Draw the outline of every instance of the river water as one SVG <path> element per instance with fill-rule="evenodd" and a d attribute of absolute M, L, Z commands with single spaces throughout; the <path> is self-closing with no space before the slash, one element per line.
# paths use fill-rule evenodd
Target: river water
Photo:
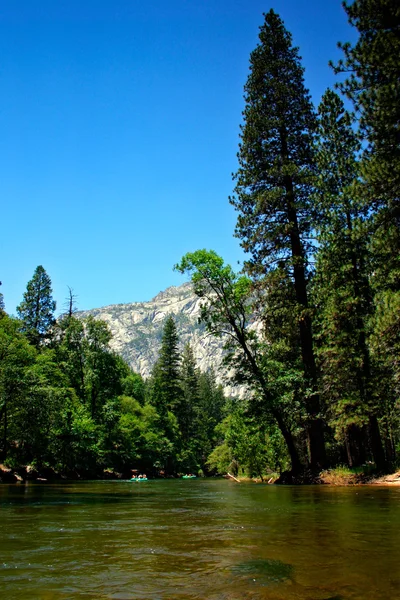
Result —
<path fill-rule="evenodd" d="M 0 485 L 0 598 L 7 600 L 114 599 L 173 600 L 182 599 L 241 600 L 252 599 L 295 600 L 400 599 L 400 488 L 378 487 L 272 486 L 211 479 L 205 480 L 162 480 L 134 483 L 128 481 L 49 484 Z"/>

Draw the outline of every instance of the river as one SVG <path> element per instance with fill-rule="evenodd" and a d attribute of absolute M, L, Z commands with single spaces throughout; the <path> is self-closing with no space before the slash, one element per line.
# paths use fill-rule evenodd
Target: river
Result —
<path fill-rule="evenodd" d="M 0 598 L 7 600 L 58 600 L 62 599 L 169 600 L 187 599 L 234 600 L 261 599 L 284 600 L 372 600 L 400 598 L 400 488 L 378 487 L 285 486 L 261 485 L 214 479 L 201 480 L 160 480 L 136 483 L 125 481 L 105 481 L 50 484 L 0 485 L 1 532 L 0 537 Z"/>

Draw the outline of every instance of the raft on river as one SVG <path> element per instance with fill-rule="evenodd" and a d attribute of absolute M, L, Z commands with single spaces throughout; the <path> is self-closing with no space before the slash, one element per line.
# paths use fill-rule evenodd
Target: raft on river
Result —
<path fill-rule="evenodd" d="M 148 481 L 148 478 L 146 477 L 134 477 L 129 480 L 131 481 L 139 481 L 137 482 L 144 481 Z"/>
<path fill-rule="evenodd" d="M 196 475 L 183 475 L 182 477 L 183 479 L 187 479 L 196 478 Z"/>

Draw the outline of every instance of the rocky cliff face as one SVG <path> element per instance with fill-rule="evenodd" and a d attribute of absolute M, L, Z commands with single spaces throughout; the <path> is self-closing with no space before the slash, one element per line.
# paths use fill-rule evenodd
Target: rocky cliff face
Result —
<path fill-rule="evenodd" d="M 219 382 L 223 384 L 226 395 L 238 395 L 238 391 L 229 385 L 227 375 L 221 366 L 223 353 L 221 340 L 211 336 L 205 331 L 204 326 L 199 324 L 200 306 L 201 300 L 194 294 L 190 283 L 186 283 L 178 287 L 171 287 L 160 293 L 151 300 L 147 302 L 113 305 L 88 311 L 82 311 L 77 315 L 83 318 L 92 315 L 107 322 L 113 335 L 111 345 L 112 349 L 122 356 L 134 370 L 146 378 L 150 375 L 153 366 L 158 356 L 165 319 L 169 314 L 174 317 L 182 349 L 188 341 L 191 345 L 199 368 L 204 371 L 214 368 Z"/>

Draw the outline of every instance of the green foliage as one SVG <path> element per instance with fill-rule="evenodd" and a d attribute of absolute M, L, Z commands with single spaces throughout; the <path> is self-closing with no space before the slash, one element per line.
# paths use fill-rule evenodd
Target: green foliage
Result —
<path fill-rule="evenodd" d="M 247 272 L 255 278 L 263 278 L 265 273 L 271 273 L 277 268 L 285 272 L 293 290 L 292 296 L 296 304 L 295 311 L 304 375 L 309 393 L 303 395 L 303 403 L 307 413 L 306 429 L 312 469 L 317 469 L 325 465 L 324 433 L 320 413 L 321 409 L 313 344 L 313 336 L 308 294 L 309 257 L 312 250 L 311 239 L 312 192 L 315 168 L 313 139 L 315 128 L 315 114 L 308 91 L 304 84 L 304 71 L 300 63 L 298 49 L 292 46 L 292 37 L 277 14 L 271 9 L 266 15 L 259 36 L 260 42 L 250 56 L 250 72 L 245 88 L 244 124 L 241 129 L 241 141 L 238 154 L 239 168 L 236 174 L 235 197 L 229 199 L 239 213 L 236 231 L 243 247 L 251 256 L 245 266 Z"/>
<path fill-rule="evenodd" d="M 386 204 L 386 210 L 398 221 L 398 192 L 400 185 L 400 147 L 399 140 L 400 104 L 400 66 L 399 62 L 400 48 L 400 9 L 397 0 L 356 0 L 351 3 L 345 2 L 344 6 L 351 24 L 357 28 L 359 36 L 355 44 L 340 44 L 345 56 L 334 69 L 338 72 L 352 73 L 339 87 L 353 102 L 358 113 L 361 131 L 368 143 L 363 159 L 363 175 L 366 181 L 365 192 L 375 201 L 380 201 Z"/>
<path fill-rule="evenodd" d="M 51 280 L 42 266 L 38 266 L 35 271 L 32 279 L 28 282 L 26 292 L 24 293 L 23 300 L 17 308 L 17 313 L 22 322 L 21 330 L 25 333 L 30 342 L 38 346 L 49 336 L 51 328 L 55 324 L 54 313 L 56 304 L 52 297 Z"/>
<path fill-rule="evenodd" d="M 272 9 L 265 16 L 264 24 L 260 27 L 259 44 L 250 56 L 250 72 L 245 88 L 245 110 L 238 156 L 239 168 L 236 174 L 236 196 L 230 199 L 239 213 L 236 234 L 241 240 L 242 245 L 252 256 L 249 266 L 251 271 L 260 272 L 271 269 L 277 260 L 289 261 L 293 267 L 304 267 L 306 256 L 305 239 L 311 229 L 308 216 L 313 164 L 312 138 L 314 127 L 314 113 L 309 94 L 304 85 L 303 70 L 299 60 L 298 49 L 292 46 L 292 37 L 277 14 Z M 294 250 L 295 243 L 300 246 Z"/>
<path fill-rule="evenodd" d="M 136 373 L 129 373 L 122 381 L 122 386 L 123 394 L 132 397 L 137 400 L 139 404 L 143 405 L 145 397 L 145 383 L 143 379 L 140 374 Z"/>
<path fill-rule="evenodd" d="M 263 479 L 268 473 L 285 470 L 290 463 L 284 440 L 277 427 L 265 424 L 254 418 L 247 416 L 243 406 L 235 406 L 232 411 L 216 429 L 219 434 L 223 436 L 223 441 L 210 454 L 207 462 L 209 467 L 220 473 L 230 472 L 235 476 L 239 474 L 244 474 L 250 477 L 257 477 Z"/>
<path fill-rule="evenodd" d="M 350 465 L 360 464 L 365 461 L 366 432 L 372 407 L 370 358 L 366 334 L 367 321 L 372 310 L 372 297 L 369 281 L 369 251 L 367 245 L 366 207 L 359 195 L 358 180 L 359 168 L 357 160 L 360 144 L 353 128 L 354 117 L 344 109 L 344 104 L 337 94 L 329 90 L 323 96 L 319 109 L 319 126 L 316 147 L 316 162 L 318 169 L 315 196 L 318 209 L 315 215 L 315 226 L 318 233 L 319 246 L 316 256 L 316 272 L 313 283 L 314 301 L 318 309 L 315 321 L 317 336 L 317 353 L 321 370 L 322 393 L 327 407 L 327 416 L 338 440 L 345 442 Z"/>
<path fill-rule="evenodd" d="M 178 349 L 178 337 L 174 320 L 172 316 L 168 316 L 166 320 L 164 328 L 159 357 L 153 369 L 151 388 L 152 386 L 151 401 L 159 412 L 160 417 L 164 417 L 179 403 L 181 395 L 181 389 L 179 383 L 179 378 L 180 356 Z"/>
<path fill-rule="evenodd" d="M 250 326 L 255 316 L 254 310 L 259 303 L 256 298 L 256 288 L 251 287 L 249 278 L 234 273 L 230 266 L 225 266 L 222 259 L 213 251 L 200 250 L 185 255 L 175 269 L 191 275 L 195 291 L 204 301 L 201 310 L 201 317 L 209 332 L 217 336 L 224 335 L 226 340 L 224 347 L 226 352 L 226 362 L 234 372 L 236 382 L 247 384 L 252 396 L 251 411 L 263 419 L 273 419 L 281 431 L 288 446 L 294 470 L 300 469 L 300 459 L 296 448 L 291 429 L 287 422 L 287 415 L 281 409 L 281 404 L 287 402 L 287 391 L 286 384 L 291 381 L 291 377 L 283 376 L 280 383 L 284 385 L 277 385 L 276 376 L 277 358 L 271 353 L 272 347 L 259 332 L 257 327 Z"/>

